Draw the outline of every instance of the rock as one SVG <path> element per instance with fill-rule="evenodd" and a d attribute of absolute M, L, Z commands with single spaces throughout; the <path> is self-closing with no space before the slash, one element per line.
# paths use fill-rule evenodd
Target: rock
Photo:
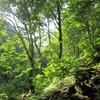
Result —
<path fill-rule="evenodd" d="M 96 68 L 89 68 L 91 69 L 79 70 L 77 71 L 75 76 L 76 80 L 76 82 L 68 88 L 67 87 L 63 87 L 63 89 L 58 89 L 61 91 L 57 91 L 50 96 L 46 99 L 44 100 L 96 100 L 96 98 L 99 98 L 100 98 L 99 96 L 100 92 L 100 70 L 99 68 L 95 69 Z M 80 88 L 80 92 L 79 90 Z M 100 99 L 97 99 L 98 100 Z"/>

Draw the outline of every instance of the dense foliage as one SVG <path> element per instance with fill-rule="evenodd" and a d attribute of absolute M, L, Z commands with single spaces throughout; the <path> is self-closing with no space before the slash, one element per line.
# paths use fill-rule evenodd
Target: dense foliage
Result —
<path fill-rule="evenodd" d="M 100 59 L 100 25 L 99 21 L 100 15 L 100 1 L 98 0 L 40 0 L 0 0 L 0 99 L 5 100 L 20 100 L 20 99 L 24 100 L 24 96 L 30 100 L 42 100 L 48 95 L 52 94 L 56 90 L 66 84 L 68 85 L 74 83 L 74 77 L 76 70 L 97 66 L 99 65 Z"/>

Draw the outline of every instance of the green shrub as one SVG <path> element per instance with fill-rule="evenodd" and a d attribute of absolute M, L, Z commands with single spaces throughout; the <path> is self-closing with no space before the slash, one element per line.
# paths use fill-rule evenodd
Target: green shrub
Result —
<path fill-rule="evenodd" d="M 0 93 L 0 100 L 8 100 L 8 96 L 4 93 Z"/>

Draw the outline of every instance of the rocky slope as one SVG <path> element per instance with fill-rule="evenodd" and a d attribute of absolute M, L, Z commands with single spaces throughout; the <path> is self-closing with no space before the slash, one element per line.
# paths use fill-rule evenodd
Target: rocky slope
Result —
<path fill-rule="evenodd" d="M 75 76 L 76 80 L 75 83 L 68 88 L 69 87 L 64 87 L 55 92 L 50 96 L 47 97 L 43 100 L 100 100 L 100 68 L 90 68 L 88 69 L 83 69 L 76 71 Z"/>

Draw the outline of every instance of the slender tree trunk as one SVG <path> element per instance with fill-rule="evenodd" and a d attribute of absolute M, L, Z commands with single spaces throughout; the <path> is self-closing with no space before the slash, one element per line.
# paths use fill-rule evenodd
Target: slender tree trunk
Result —
<path fill-rule="evenodd" d="M 32 93 L 36 92 L 35 91 L 35 87 L 33 83 L 33 79 L 32 79 L 35 73 L 34 72 L 35 67 L 34 64 L 35 64 L 34 59 L 34 51 L 33 38 L 31 33 L 30 35 L 30 52 L 31 56 L 29 58 L 31 66 L 31 70 L 29 72 L 29 87 Z"/>
<path fill-rule="evenodd" d="M 62 42 L 62 33 L 61 20 L 61 1 L 59 0 L 54 2 L 53 2 L 57 8 L 56 8 L 57 10 L 57 14 L 55 14 L 55 12 L 51 10 L 51 9 L 47 1 L 46 2 L 49 9 L 53 16 L 53 20 L 56 20 L 54 21 L 53 21 L 55 26 L 59 32 L 59 38 L 58 39 L 59 43 L 59 47 L 58 58 L 61 59 L 62 57 L 62 45 L 63 47 Z M 56 25 L 55 23 L 56 21 Z M 57 25 L 58 25 L 58 26 L 57 27 Z"/>
<path fill-rule="evenodd" d="M 59 59 L 63 58 L 62 57 L 62 33 L 61 20 L 61 13 L 60 9 L 61 11 L 60 6 L 60 2 L 57 3 L 57 7 L 58 19 L 58 25 L 59 37 Z"/>
<path fill-rule="evenodd" d="M 17 33 L 17 34 L 21 40 L 27 55 L 30 62 L 31 70 L 29 72 L 29 81 L 28 79 L 29 83 L 29 88 L 32 92 L 33 94 L 35 91 L 35 86 L 33 84 L 32 80 L 34 72 L 34 53 L 33 40 L 32 35 L 30 35 L 30 40 L 31 38 L 29 47 L 30 49 L 30 53 L 27 48 L 24 40 L 21 34 L 22 33 Z"/>
<path fill-rule="evenodd" d="M 33 79 L 32 79 L 34 75 L 34 61 L 32 57 L 28 58 L 30 59 L 31 68 L 32 68 L 29 72 L 29 87 L 32 93 L 35 93 L 35 87 L 33 83 Z"/>
<path fill-rule="evenodd" d="M 48 26 L 47 24 L 48 30 L 48 35 L 49 43 L 51 46 L 51 40 L 50 31 L 49 27 L 50 27 L 49 23 L 49 19 L 47 19 Z"/>

